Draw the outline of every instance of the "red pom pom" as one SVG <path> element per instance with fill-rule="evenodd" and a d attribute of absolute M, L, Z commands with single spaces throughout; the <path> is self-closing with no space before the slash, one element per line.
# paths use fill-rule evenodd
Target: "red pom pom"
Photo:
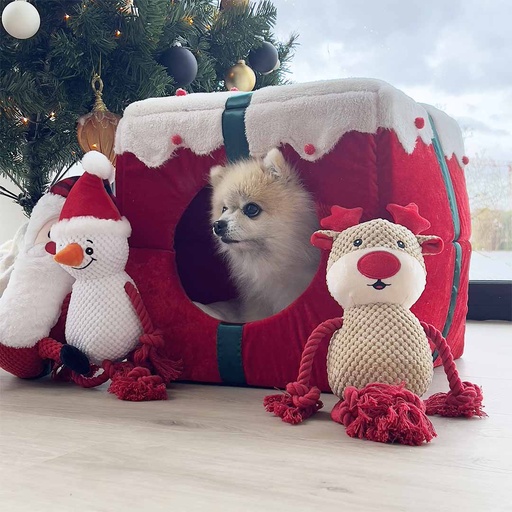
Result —
<path fill-rule="evenodd" d="M 415 120 L 415 126 L 419 129 L 421 129 L 425 126 L 425 122 L 424 118 L 420 117 L 417 117 Z"/>
<path fill-rule="evenodd" d="M 314 145 L 312 144 L 306 144 L 304 147 L 304 152 L 308 155 L 313 155 L 316 151 L 316 149 Z"/>
<path fill-rule="evenodd" d="M 116 395 L 119 399 L 127 401 L 138 401 L 167 400 L 166 386 L 160 376 L 151 374 L 150 370 L 146 368 L 136 367 L 126 375 L 118 375 L 114 377 L 108 391 Z"/>
<path fill-rule="evenodd" d="M 462 158 L 462 162 L 465 166 L 466 165 L 469 163 L 469 158 L 467 156 L 463 156 Z"/>
<path fill-rule="evenodd" d="M 178 96 L 184 96 L 188 94 L 186 90 L 182 88 L 178 88 L 176 91 L 175 95 Z"/>
<path fill-rule="evenodd" d="M 331 418 L 335 421 L 344 425 L 349 436 L 386 443 L 397 443 L 414 446 L 430 441 L 436 434 L 432 424 L 425 414 L 425 405 L 419 397 L 406 389 L 403 385 L 389 385 L 381 383 L 374 383 L 366 386 L 360 390 L 353 387 L 347 387 L 344 392 L 344 399 L 336 404 L 331 413 Z"/>
<path fill-rule="evenodd" d="M 183 141 L 181 136 L 177 134 L 176 134 L 171 137 L 171 140 L 174 145 L 181 145 Z"/>

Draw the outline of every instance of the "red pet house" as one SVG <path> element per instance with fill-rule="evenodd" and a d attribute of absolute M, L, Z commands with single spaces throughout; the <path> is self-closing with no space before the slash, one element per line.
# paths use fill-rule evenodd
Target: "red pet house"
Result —
<path fill-rule="evenodd" d="M 230 92 L 189 95 L 147 100 L 129 105 L 118 128 L 116 145 L 117 159 L 116 194 L 120 211 L 132 222 L 131 253 L 128 270 L 136 282 L 155 325 L 164 331 L 172 355 L 184 359 L 184 380 L 275 387 L 282 387 L 295 378 L 302 350 L 310 332 L 325 319 L 340 315 L 340 308 L 329 295 L 325 282 L 325 257 L 307 291 L 285 310 L 270 318 L 243 325 L 224 324 L 204 314 L 191 301 L 206 303 L 231 298 L 234 292 L 224 263 L 215 253 L 209 222 L 209 190 L 206 179 L 211 166 L 246 156 L 263 156 L 273 147 L 280 147 L 288 161 L 293 163 L 318 205 L 319 218 L 325 215 L 333 203 L 347 208 L 364 207 L 365 220 L 380 217 L 390 219 L 385 205 L 416 203 L 421 214 L 432 222 L 431 232 L 443 237 L 446 246 L 442 254 L 427 260 L 428 280 L 426 290 L 412 310 L 419 319 L 435 326 L 445 334 L 455 357 L 461 356 L 463 349 L 468 285 L 470 220 L 463 168 L 466 161 L 459 127 L 453 119 L 431 106 L 419 104 L 385 82 L 367 79 L 348 79 L 267 88 L 251 93 Z M 313 382 L 328 391 L 324 357 L 319 357 Z"/>

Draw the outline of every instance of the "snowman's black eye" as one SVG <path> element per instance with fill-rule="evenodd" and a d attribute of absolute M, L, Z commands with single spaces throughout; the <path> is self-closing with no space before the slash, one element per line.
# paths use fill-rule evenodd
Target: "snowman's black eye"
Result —
<path fill-rule="evenodd" d="M 90 256 L 93 254 L 94 254 L 94 250 L 90 247 L 88 247 L 87 249 L 86 247 L 85 253 Z"/>
<path fill-rule="evenodd" d="M 405 247 L 405 243 L 403 241 L 399 240 L 398 242 L 397 240 L 397 246 L 402 249 L 406 248 Z"/>
<path fill-rule="evenodd" d="M 359 238 L 355 240 L 354 239 L 353 244 L 356 248 L 357 247 L 361 246 L 363 242 L 362 239 Z"/>

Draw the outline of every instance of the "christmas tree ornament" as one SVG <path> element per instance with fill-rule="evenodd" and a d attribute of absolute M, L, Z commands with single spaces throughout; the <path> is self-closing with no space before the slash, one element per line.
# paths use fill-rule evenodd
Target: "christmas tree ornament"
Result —
<path fill-rule="evenodd" d="M 103 81 L 99 75 L 95 74 L 92 80 L 91 85 L 95 95 L 95 103 L 92 111 L 78 119 L 77 134 L 77 138 L 81 148 L 85 152 L 93 150 L 104 154 L 114 166 L 115 164 L 116 156 L 114 151 L 115 135 L 120 116 L 109 111 L 102 99 L 103 85 Z"/>
<path fill-rule="evenodd" d="M 269 42 L 265 41 L 261 46 L 252 50 L 249 54 L 249 62 L 253 70 L 263 74 L 269 73 L 273 71 L 278 63 L 279 62 L 277 49 Z"/>
<path fill-rule="evenodd" d="M 25 0 L 15 0 L 6 6 L 2 13 L 2 23 L 5 30 L 13 37 L 19 39 L 27 39 L 33 37 L 39 29 L 40 25 L 40 15 L 36 8 Z"/>
<path fill-rule="evenodd" d="M 133 0 L 126 0 L 125 6 L 120 9 L 123 14 L 127 17 L 132 17 L 132 18 L 140 16 L 139 15 L 139 10 L 136 5 L 135 5 Z"/>
<path fill-rule="evenodd" d="M 263 75 L 267 75 L 279 69 L 281 64 L 279 59 L 278 59 L 276 64 L 273 69 L 268 72 L 264 73 L 261 74 Z"/>
<path fill-rule="evenodd" d="M 220 5 L 220 10 L 224 10 L 229 9 L 235 7 L 247 7 L 249 3 L 249 0 L 221 0 Z"/>
<path fill-rule="evenodd" d="M 225 86 L 227 90 L 235 89 L 247 92 L 252 91 L 256 83 L 256 77 L 254 71 L 248 66 L 246 64 L 244 60 L 239 60 L 235 65 L 228 69 L 225 78 Z"/>
<path fill-rule="evenodd" d="M 176 85 L 182 87 L 186 86 L 193 82 L 196 77 L 198 69 L 197 61 L 193 53 L 188 49 L 178 45 L 176 45 L 164 51 L 161 55 L 159 60 L 161 64 L 167 68 L 167 72 L 174 80 Z"/>

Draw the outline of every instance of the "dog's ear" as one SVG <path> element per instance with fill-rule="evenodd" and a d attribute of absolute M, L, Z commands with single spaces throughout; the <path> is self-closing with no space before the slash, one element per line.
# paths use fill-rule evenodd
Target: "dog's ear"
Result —
<path fill-rule="evenodd" d="M 272 148 L 268 153 L 263 160 L 263 165 L 264 169 L 277 177 L 287 177 L 291 175 L 291 170 L 289 165 L 284 158 L 280 150 L 276 148 Z"/>
<path fill-rule="evenodd" d="M 217 166 L 212 167 L 209 174 L 209 181 L 210 185 L 215 186 L 219 184 L 221 182 L 225 175 L 227 168 L 220 165 L 215 165 Z"/>

